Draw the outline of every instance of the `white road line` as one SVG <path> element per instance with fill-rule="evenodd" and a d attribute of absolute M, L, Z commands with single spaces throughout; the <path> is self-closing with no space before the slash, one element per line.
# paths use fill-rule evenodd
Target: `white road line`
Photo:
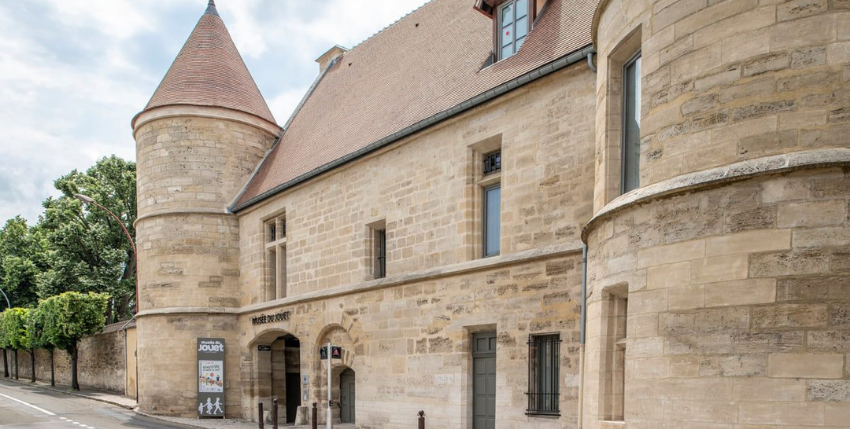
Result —
<path fill-rule="evenodd" d="M 2 396 L 9 399 L 22 404 L 29 407 L 37 410 L 51 416 L 55 416 L 56 414 L 23 401 L 4 394 L 0 393 L 0 396 Z"/>

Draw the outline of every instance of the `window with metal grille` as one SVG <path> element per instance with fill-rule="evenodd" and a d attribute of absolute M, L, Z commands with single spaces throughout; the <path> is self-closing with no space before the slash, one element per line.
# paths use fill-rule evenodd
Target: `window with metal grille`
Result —
<path fill-rule="evenodd" d="M 375 231 L 375 236 L 374 240 L 375 246 L 375 260 L 374 279 L 383 278 L 386 276 L 386 229 L 379 229 Z"/>
<path fill-rule="evenodd" d="M 527 415 L 559 415 L 559 374 L 560 334 L 548 334 L 546 335 L 530 335 L 528 343 L 529 349 L 529 382 Z"/>
<path fill-rule="evenodd" d="M 500 151 L 488 154 L 484 156 L 484 162 L 483 171 L 484 175 L 485 175 L 499 171 L 501 168 L 501 155 Z"/>

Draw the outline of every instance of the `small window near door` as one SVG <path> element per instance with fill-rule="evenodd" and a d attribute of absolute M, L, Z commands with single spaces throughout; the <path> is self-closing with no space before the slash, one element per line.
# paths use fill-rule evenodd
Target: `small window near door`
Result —
<path fill-rule="evenodd" d="M 559 415 L 559 375 L 560 339 L 559 334 L 547 334 L 545 335 L 530 335 L 528 343 L 529 349 L 529 369 L 528 400 L 527 415 Z"/>

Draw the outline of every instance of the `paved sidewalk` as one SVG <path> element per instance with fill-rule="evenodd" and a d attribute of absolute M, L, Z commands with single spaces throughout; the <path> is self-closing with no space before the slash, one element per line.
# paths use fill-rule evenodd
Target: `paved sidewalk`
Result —
<path fill-rule="evenodd" d="M 118 393 L 101 390 L 94 390 L 86 389 L 74 392 L 69 386 L 58 385 L 52 388 L 49 383 L 39 382 L 33 383 L 26 379 L 3 378 L 3 380 L 17 383 L 26 386 L 31 386 L 110 404 L 134 411 L 141 415 L 184 426 L 211 429 L 258 429 L 258 423 L 241 419 L 203 419 L 174 417 L 149 414 L 138 411 L 137 402 L 133 399 L 124 396 Z M 280 425 L 280 429 L 310 429 L 311 425 L 295 426 Z M 354 424 L 335 424 L 334 429 L 354 429 Z M 266 424 L 266 429 L 272 429 L 271 424 Z M 326 428 L 321 424 L 318 428 Z"/>
<path fill-rule="evenodd" d="M 72 390 L 70 386 L 66 386 L 60 385 L 52 386 L 48 383 L 38 381 L 33 383 L 26 379 L 2 378 L 6 381 L 18 383 L 22 385 L 33 386 L 40 388 L 63 393 L 78 397 L 85 398 L 113 405 L 132 410 L 137 407 L 137 402 L 133 399 L 126 397 L 119 393 L 100 390 L 85 389 L 78 391 Z"/>

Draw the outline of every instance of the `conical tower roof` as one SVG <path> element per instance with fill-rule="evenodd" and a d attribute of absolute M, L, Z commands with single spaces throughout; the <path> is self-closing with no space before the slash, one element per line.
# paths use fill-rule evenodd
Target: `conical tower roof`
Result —
<path fill-rule="evenodd" d="M 219 107 L 231 109 L 251 114 L 273 123 L 275 120 L 228 32 L 216 9 L 214 1 L 210 0 L 207 8 L 144 110 L 171 105 L 190 105 Z"/>

